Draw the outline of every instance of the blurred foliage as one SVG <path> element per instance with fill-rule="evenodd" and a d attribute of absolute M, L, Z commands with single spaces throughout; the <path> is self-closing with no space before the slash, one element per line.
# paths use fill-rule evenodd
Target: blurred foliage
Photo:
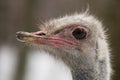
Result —
<path fill-rule="evenodd" d="M 18 31 L 24 30 L 25 31 L 36 31 L 39 24 L 46 20 L 51 19 L 49 18 L 54 18 L 65 15 L 66 14 L 71 14 L 75 12 L 79 12 L 84 11 L 87 7 L 88 4 L 90 7 L 90 13 L 93 14 L 103 21 L 104 25 L 108 30 L 109 28 L 108 32 L 110 41 L 109 41 L 111 49 L 112 49 L 112 61 L 114 72 L 113 80 L 119 80 L 120 78 L 120 65 L 119 67 L 120 61 L 120 41 L 120 9 L 119 11 L 120 5 L 120 0 L 50 0 L 52 1 L 48 0 L 0 0 L 0 44 L 2 44 L 7 43 L 12 44 L 19 48 L 21 52 L 20 53 L 20 59 L 18 65 L 19 65 L 18 70 L 16 76 L 18 77 L 14 78 L 17 80 L 17 78 L 21 77 L 24 71 L 25 60 L 26 52 L 27 50 L 20 47 L 23 46 L 23 45 L 16 41 L 15 34 Z M 21 58 L 25 58 L 24 59 L 21 59 Z M 19 45 L 21 46 L 18 46 Z"/>

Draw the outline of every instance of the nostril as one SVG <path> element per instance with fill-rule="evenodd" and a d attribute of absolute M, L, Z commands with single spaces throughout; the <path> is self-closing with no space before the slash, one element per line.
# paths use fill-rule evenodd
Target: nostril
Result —
<path fill-rule="evenodd" d="M 43 33 L 39 33 L 35 35 L 44 36 L 47 34 Z"/>
<path fill-rule="evenodd" d="M 45 36 L 47 34 L 45 32 L 41 31 L 36 31 L 38 32 L 34 32 L 33 34 L 39 36 Z"/>
<path fill-rule="evenodd" d="M 47 34 L 43 32 L 35 32 L 34 34 L 38 36 L 45 36 Z"/>

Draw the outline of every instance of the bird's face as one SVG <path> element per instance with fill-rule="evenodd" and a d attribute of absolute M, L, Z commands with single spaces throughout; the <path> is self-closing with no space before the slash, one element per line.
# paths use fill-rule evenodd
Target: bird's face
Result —
<path fill-rule="evenodd" d="M 38 47 L 41 49 L 42 49 L 51 53 L 55 53 L 55 54 L 61 56 L 67 56 L 74 55 L 74 56 L 79 58 L 82 57 L 88 61 L 91 59 L 95 59 L 96 55 L 96 50 L 98 47 L 98 39 L 100 39 L 104 38 L 103 35 L 101 27 L 101 25 L 98 20 L 97 22 L 96 19 L 90 16 L 91 17 L 84 15 L 79 15 L 75 16 L 70 16 L 58 19 L 53 20 L 41 26 L 41 30 L 36 32 L 28 33 L 30 32 L 21 32 L 23 31 L 17 32 L 17 37 L 20 41 L 24 42 L 29 43 Z M 56 54 L 57 51 L 59 53 L 57 54 Z"/>

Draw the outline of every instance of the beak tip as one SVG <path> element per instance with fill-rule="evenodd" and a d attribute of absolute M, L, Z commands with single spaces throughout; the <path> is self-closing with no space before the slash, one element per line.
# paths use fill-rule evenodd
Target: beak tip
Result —
<path fill-rule="evenodd" d="M 23 42 L 23 36 L 24 38 L 23 33 L 23 31 L 18 31 L 20 32 L 16 32 L 16 36 L 17 40 Z"/>

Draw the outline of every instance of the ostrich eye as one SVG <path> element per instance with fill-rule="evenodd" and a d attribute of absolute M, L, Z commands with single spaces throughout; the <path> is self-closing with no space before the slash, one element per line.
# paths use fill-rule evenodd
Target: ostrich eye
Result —
<path fill-rule="evenodd" d="M 83 28 L 76 28 L 72 33 L 73 36 L 78 40 L 85 39 L 87 35 L 87 31 Z"/>

